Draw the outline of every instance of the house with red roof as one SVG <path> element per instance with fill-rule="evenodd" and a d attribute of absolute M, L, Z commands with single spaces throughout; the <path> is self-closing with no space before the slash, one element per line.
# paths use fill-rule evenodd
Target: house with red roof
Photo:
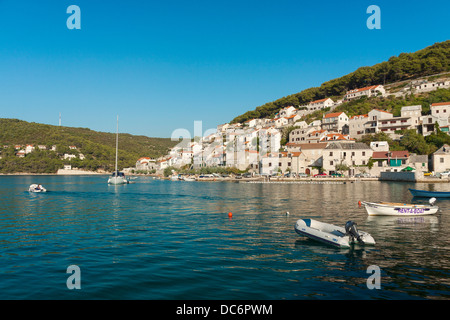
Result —
<path fill-rule="evenodd" d="M 360 98 L 364 96 L 370 97 L 375 96 L 386 96 L 386 92 L 384 87 L 381 85 L 372 85 L 374 86 L 369 86 L 362 88 L 354 89 L 347 92 L 344 97 L 344 101 L 348 101 L 356 98 Z"/>
<path fill-rule="evenodd" d="M 321 99 L 310 102 L 307 106 L 308 111 L 314 111 L 323 109 L 329 107 L 331 108 L 334 104 L 334 101 L 330 98 L 323 98 L 325 99 Z"/>
<path fill-rule="evenodd" d="M 324 115 L 322 120 L 321 127 L 324 131 L 325 130 L 332 132 L 335 132 L 342 133 L 343 131 L 344 126 L 348 126 L 349 120 L 348 116 L 343 112 L 338 112 L 334 113 L 329 113 Z"/>

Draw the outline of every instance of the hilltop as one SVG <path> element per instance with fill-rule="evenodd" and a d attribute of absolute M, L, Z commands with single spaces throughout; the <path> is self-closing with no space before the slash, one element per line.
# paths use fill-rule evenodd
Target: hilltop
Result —
<path fill-rule="evenodd" d="M 292 94 L 274 101 L 267 103 L 234 118 L 230 123 L 241 123 L 254 118 L 271 118 L 280 110 L 285 107 L 290 106 L 298 107 L 319 99 L 330 98 L 336 101 L 342 98 L 347 91 L 354 89 L 377 84 L 386 85 L 447 72 L 450 72 L 450 39 L 444 42 L 437 43 L 416 52 L 410 53 L 402 53 L 398 56 L 393 56 L 387 61 L 371 66 L 360 67 L 355 71 L 342 77 L 325 82 L 319 87 L 315 87 L 309 88 L 298 93 Z"/>
<path fill-rule="evenodd" d="M 27 172 L 32 173 L 54 173 L 66 164 L 70 164 L 81 169 L 110 171 L 114 169 L 116 135 L 112 133 L 99 132 L 84 128 L 77 128 L 42 124 L 14 119 L 8 119 L 0 118 L 0 168 L 1 173 Z M 119 168 L 130 167 L 135 165 L 137 159 L 141 157 L 150 157 L 157 158 L 167 153 L 169 149 L 177 143 L 169 138 L 154 138 L 123 133 L 119 133 Z M 36 149 L 22 158 L 17 156 L 18 146 L 24 149 L 26 145 L 33 145 Z M 65 154 L 71 155 L 72 159 L 62 159 Z M 50 150 L 54 145 L 54 151 Z M 37 148 L 42 145 L 42 149 Z"/>

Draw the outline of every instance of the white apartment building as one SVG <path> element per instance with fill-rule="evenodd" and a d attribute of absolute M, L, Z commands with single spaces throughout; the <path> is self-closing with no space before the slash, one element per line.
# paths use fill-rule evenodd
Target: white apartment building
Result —
<path fill-rule="evenodd" d="M 383 86 L 381 85 L 373 85 L 375 86 L 370 86 L 362 88 L 360 88 L 348 91 L 344 97 L 344 101 L 346 101 L 365 96 L 369 97 L 376 96 L 385 96 L 386 92 Z"/>
<path fill-rule="evenodd" d="M 343 112 L 336 112 L 338 113 L 333 113 L 325 114 L 323 117 L 321 127 L 324 130 L 337 132 L 342 133 L 343 127 L 349 123 L 349 119 L 347 115 Z"/>
<path fill-rule="evenodd" d="M 324 98 L 326 99 L 322 99 L 310 102 L 307 106 L 308 111 L 314 111 L 323 109 L 329 107 L 331 108 L 334 104 L 334 101 L 330 98 Z"/>
<path fill-rule="evenodd" d="M 336 166 L 340 164 L 343 164 L 350 168 L 349 174 L 353 176 L 354 172 L 355 166 L 366 166 L 368 163 L 370 158 L 372 157 L 373 151 L 369 146 L 364 143 L 333 142 L 328 144 L 323 153 L 323 168 L 324 172 L 332 173 L 337 171 Z"/>

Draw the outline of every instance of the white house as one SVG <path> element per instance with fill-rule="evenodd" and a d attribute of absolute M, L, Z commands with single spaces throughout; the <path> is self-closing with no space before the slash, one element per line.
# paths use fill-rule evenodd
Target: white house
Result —
<path fill-rule="evenodd" d="M 284 108 L 279 111 L 279 117 L 288 117 L 292 115 L 296 114 L 297 109 L 296 108 L 292 106 L 289 106 Z"/>
<path fill-rule="evenodd" d="M 383 86 L 381 85 L 373 85 L 375 86 L 370 86 L 362 88 L 354 89 L 347 92 L 344 97 L 344 101 L 346 101 L 365 96 L 369 97 L 381 95 L 379 96 L 385 96 L 386 92 Z"/>
<path fill-rule="evenodd" d="M 311 111 L 320 110 L 328 107 L 332 107 L 334 105 L 334 101 L 330 98 L 323 98 L 325 99 L 316 100 L 311 102 L 307 105 L 308 111 Z"/>
<path fill-rule="evenodd" d="M 333 113 L 325 114 L 323 117 L 321 126 L 323 130 L 332 131 L 342 133 L 343 127 L 349 123 L 349 119 L 347 115 L 343 112 L 336 112 L 338 113 Z"/>
<path fill-rule="evenodd" d="M 437 173 L 445 171 L 450 170 L 450 146 L 446 144 L 444 144 L 441 148 L 432 154 L 432 160 L 433 170 Z"/>
<path fill-rule="evenodd" d="M 349 118 L 349 134 L 352 138 L 356 139 L 360 139 L 365 133 L 365 124 L 368 120 L 368 115 L 366 114 L 364 115 L 359 115 L 353 116 Z"/>
<path fill-rule="evenodd" d="M 25 149 L 25 153 L 28 154 L 34 151 L 35 149 L 36 148 L 32 145 L 26 145 Z"/>
<path fill-rule="evenodd" d="M 330 173 L 338 171 L 335 166 L 342 164 L 350 168 L 349 174 L 353 176 L 354 172 L 355 166 L 364 166 L 368 165 L 370 157 L 372 157 L 373 151 L 369 146 L 364 143 L 331 142 L 325 149 L 323 153 L 323 166 L 324 171 Z"/>

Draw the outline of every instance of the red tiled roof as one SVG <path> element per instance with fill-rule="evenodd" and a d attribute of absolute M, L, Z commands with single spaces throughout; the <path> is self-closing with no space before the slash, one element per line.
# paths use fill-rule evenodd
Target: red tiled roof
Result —
<path fill-rule="evenodd" d="M 347 92 L 347 94 L 349 94 L 359 92 L 365 91 L 377 88 L 380 85 L 372 85 L 374 86 L 370 86 L 362 88 L 354 89 Z"/>
<path fill-rule="evenodd" d="M 331 118 L 336 117 L 342 114 L 343 113 L 345 112 L 339 112 L 337 113 L 331 113 L 324 115 L 324 118 Z"/>
<path fill-rule="evenodd" d="M 438 103 L 434 103 L 430 105 L 432 106 L 439 106 L 446 105 L 450 105 L 450 102 L 442 102 Z"/>
<path fill-rule="evenodd" d="M 403 158 L 409 158 L 410 155 L 408 151 L 374 151 L 372 157 L 374 159 L 384 159 Z"/>

